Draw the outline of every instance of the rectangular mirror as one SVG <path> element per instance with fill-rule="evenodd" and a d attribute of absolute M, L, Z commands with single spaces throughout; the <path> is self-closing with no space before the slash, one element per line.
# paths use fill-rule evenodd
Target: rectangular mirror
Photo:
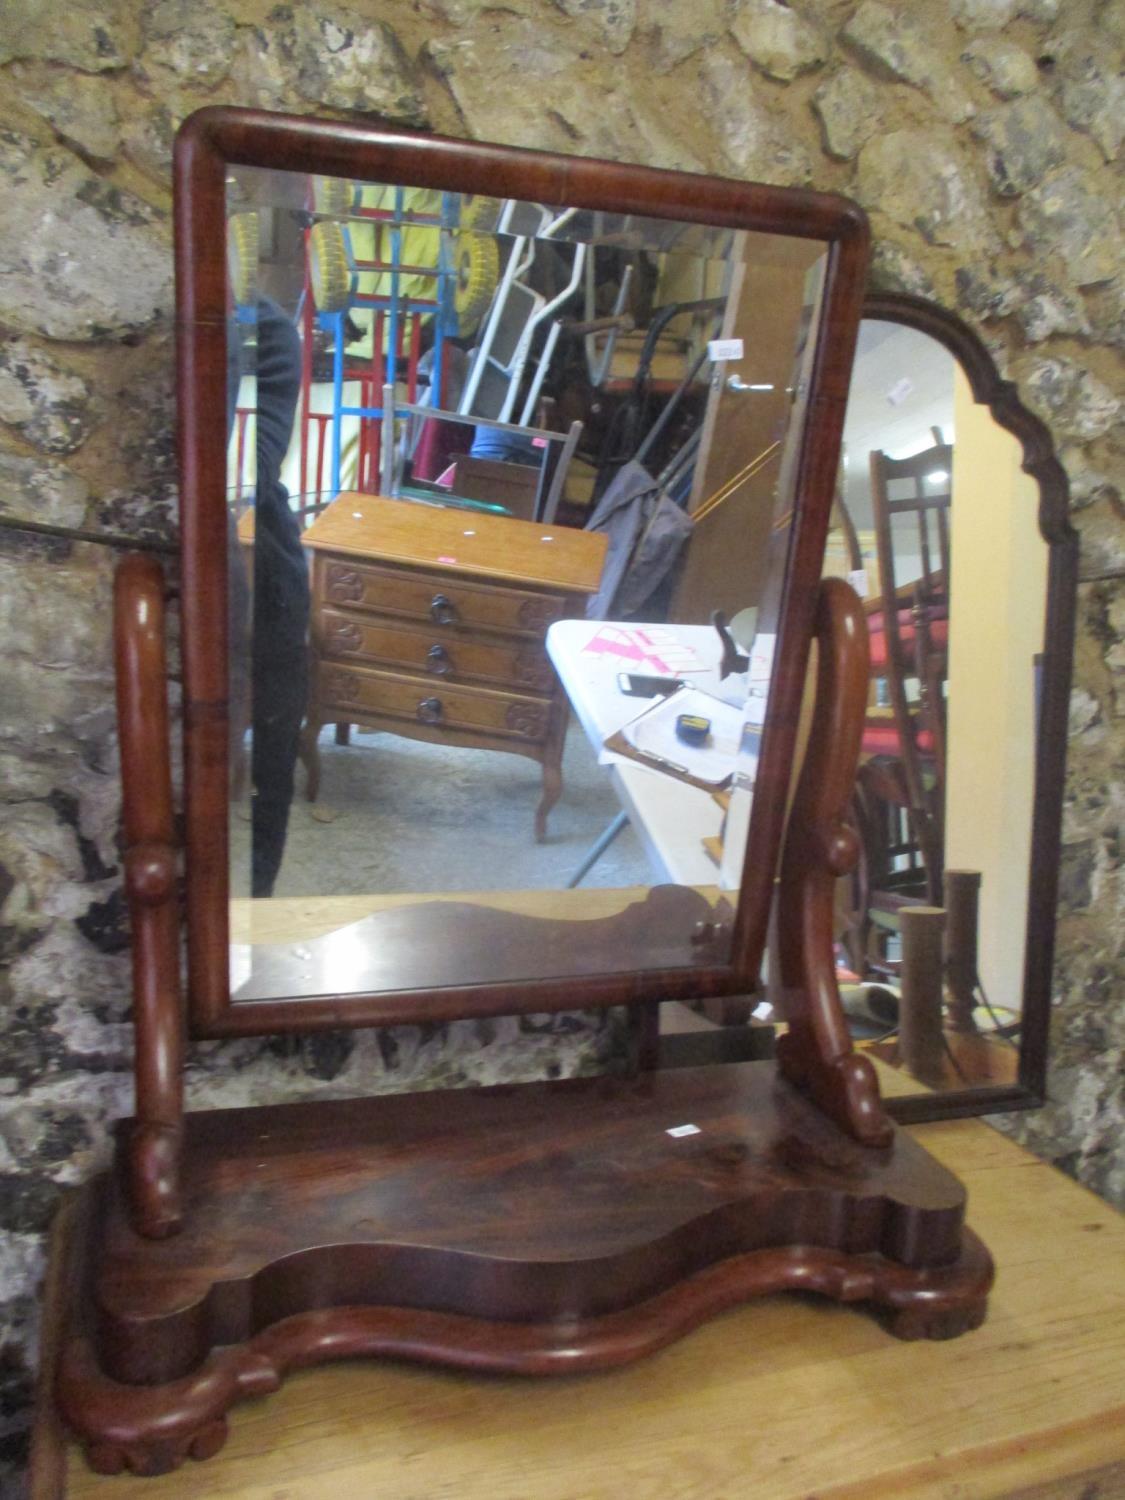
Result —
<path fill-rule="evenodd" d="M 180 152 L 181 427 L 183 431 L 190 934 L 194 1026 L 206 1035 L 608 1004 L 749 990 L 759 973 L 859 306 L 866 233 L 855 207 L 830 197 L 244 111 L 206 110 L 193 118 Z"/>

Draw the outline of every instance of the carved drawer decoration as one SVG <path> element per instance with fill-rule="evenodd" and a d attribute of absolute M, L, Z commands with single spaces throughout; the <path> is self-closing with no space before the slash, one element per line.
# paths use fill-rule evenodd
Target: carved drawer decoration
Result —
<path fill-rule="evenodd" d="M 337 564 L 329 564 L 327 571 L 326 590 L 329 600 L 340 603 L 354 603 L 362 599 L 364 592 L 364 583 L 360 573 L 354 568 Z"/>
<path fill-rule="evenodd" d="M 361 691 L 361 681 L 355 674 L 338 668 L 329 667 L 324 669 L 321 680 L 321 690 L 325 698 L 336 703 L 353 703 L 359 699 Z"/>
<path fill-rule="evenodd" d="M 326 633 L 325 640 L 328 651 L 332 653 L 353 653 L 361 650 L 363 643 L 363 632 L 355 623 L 348 621 L 334 626 Z"/>
<path fill-rule="evenodd" d="M 547 692 L 554 687 L 556 680 L 554 671 L 544 651 L 529 649 L 521 653 L 516 659 L 513 671 L 513 680 L 517 685 L 527 688 Z"/>
<path fill-rule="evenodd" d="M 549 625 L 564 617 L 561 601 L 545 598 L 527 598 L 519 607 L 519 623 L 527 628 L 545 632 Z"/>
<path fill-rule="evenodd" d="M 506 710 L 505 721 L 508 727 L 520 735 L 530 739 L 542 739 L 547 731 L 547 706 L 535 704 L 513 704 Z"/>

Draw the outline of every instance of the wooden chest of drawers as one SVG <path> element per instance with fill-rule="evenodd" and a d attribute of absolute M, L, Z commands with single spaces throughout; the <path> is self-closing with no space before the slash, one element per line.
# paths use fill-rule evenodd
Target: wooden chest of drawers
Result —
<path fill-rule="evenodd" d="M 584 614 L 586 598 L 598 587 L 607 544 L 604 536 L 505 518 L 344 492 L 319 516 L 302 538 L 312 552 L 312 671 L 305 743 L 310 801 L 317 797 L 320 772 L 317 739 L 325 723 L 354 724 L 420 739 L 527 755 L 542 764 L 544 790 L 535 815 L 536 838 L 545 837 L 547 816 L 562 789 L 561 758 L 569 708 L 543 645 L 546 630 L 555 620 Z"/>

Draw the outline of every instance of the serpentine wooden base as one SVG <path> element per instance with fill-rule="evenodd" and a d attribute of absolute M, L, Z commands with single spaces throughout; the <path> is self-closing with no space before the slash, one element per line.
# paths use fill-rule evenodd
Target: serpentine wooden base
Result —
<path fill-rule="evenodd" d="M 885 1148 L 863 1147 L 831 1123 L 763 1062 L 634 1076 L 188 1115 L 184 1153 L 184 1228 L 166 1240 L 143 1239 L 132 1230 L 115 1173 L 85 1188 L 70 1276 L 73 1299 L 59 1370 L 58 1405 L 100 1472 L 156 1473 L 217 1451 L 226 1436 L 225 1412 L 240 1399 L 273 1391 L 290 1369 L 346 1356 L 389 1355 L 497 1372 L 546 1375 L 605 1369 L 655 1350 L 726 1307 L 761 1294 L 796 1289 L 876 1306 L 899 1338 L 949 1338 L 981 1324 L 993 1274 L 988 1252 L 964 1226 L 964 1192 L 955 1178 L 901 1133 Z"/>

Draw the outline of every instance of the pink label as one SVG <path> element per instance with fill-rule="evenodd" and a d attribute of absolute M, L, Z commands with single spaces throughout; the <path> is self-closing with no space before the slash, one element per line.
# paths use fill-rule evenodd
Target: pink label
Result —
<path fill-rule="evenodd" d="M 453 565 L 458 561 L 454 556 L 441 555 L 443 556 L 438 556 L 436 560 L 440 563 Z"/>
<path fill-rule="evenodd" d="M 611 657 L 637 665 L 642 665 L 661 674 L 670 675 L 680 672 L 704 670 L 704 665 L 693 648 L 678 641 L 674 632 L 662 626 L 649 630 L 604 625 L 583 648 L 583 654 Z"/>

